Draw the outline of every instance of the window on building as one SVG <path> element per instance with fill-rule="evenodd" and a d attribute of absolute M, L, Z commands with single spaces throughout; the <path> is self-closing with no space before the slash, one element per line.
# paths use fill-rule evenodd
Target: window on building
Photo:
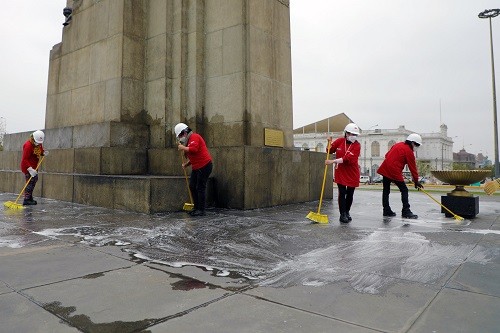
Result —
<path fill-rule="evenodd" d="M 388 144 L 387 150 L 389 150 L 397 143 L 393 140 L 390 140 Z"/>
<path fill-rule="evenodd" d="M 319 152 L 325 151 L 326 149 L 322 143 L 319 143 L 316 147 L 316 151 Z"/>
<path fill-rule="evenodd" d="M 375 141 L 371 143 L 371 156 L 374 157 L 379 157 L 380 155 L 380 145 L 378 141 Z"/>

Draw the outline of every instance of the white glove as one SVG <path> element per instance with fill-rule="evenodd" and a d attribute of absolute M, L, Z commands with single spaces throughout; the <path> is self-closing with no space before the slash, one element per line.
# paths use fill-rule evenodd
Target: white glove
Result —
<path fill-rule="evenodd" d="M 342 158 L 339 158 L 332 161 L 334 162 L 332 163 L 339 164 L 343 163 L 343 159 Z"/>
<path fill-rule="evenodd" d="M 45 150 L 44 151 L 43 156 L 48 156 L 49 155 L 49 151 Z"/>
<path fill-rule="evenodd" d="M 36 175 L 38 174 L 36 170 L 35 171 L 32 167 L 28 167 L 28 169 L 27 169 L 31 176 L 32 177 L 38 176 Z"/>

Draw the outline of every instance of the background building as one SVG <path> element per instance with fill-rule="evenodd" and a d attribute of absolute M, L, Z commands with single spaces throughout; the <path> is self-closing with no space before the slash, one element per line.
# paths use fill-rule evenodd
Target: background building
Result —
<path fill-rule="evenodd" d="M 453 153 L 453 158 L 455 163 L 458 163 L 468 169 L 472 169 L 476 168 L 477 163 L 476 162 L 476 156 L 473 154 L 469 153 L 463 148 L 457 153 Z"/>

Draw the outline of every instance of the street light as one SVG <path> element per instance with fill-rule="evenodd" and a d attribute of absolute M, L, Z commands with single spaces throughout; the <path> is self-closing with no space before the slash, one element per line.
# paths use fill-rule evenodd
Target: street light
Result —
<path fill-rule="evenodd" d="M 370 171 L 369 175 L 370 177 L 370 181 L 373 177 L 373 159 L 374 158 L 370 157 Z"/>
<path fill-rule="evenodd" d="M 492 82 L 493 98 L 494 128 L 494 139 L 495 161 L 495 168 L 494 172 L 496 177 L 500 177 L 499 149 L 498 146 L 498 135 L 497 116 L 496 93 L 495 81 L 494 58 L 493 47 L 492 28 L 491 19 L 499 15 L 500 15 L 500 9 L 489 9 L 482 12 L 478 14 L 479 18 L 489 18 L 490 38 L 491 61 L 492 73 Z"/>
<path fill-rule="evenodd" d="M 366 152 L 367 144 L 367 140 L 365 137 L 364 144 L 364 155 L 363 164 L 364 162 L 363 169 L 363 173 L 367 172 L 366 165 Z M 377 124 L 370 127 L 369 127 L 367 131 L 369 131 L 373 128 L 378 127 L 378 124 Z"/>

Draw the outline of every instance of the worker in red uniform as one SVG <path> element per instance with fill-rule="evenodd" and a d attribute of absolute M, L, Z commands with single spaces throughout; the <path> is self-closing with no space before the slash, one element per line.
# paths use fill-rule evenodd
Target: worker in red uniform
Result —
<path fill-rule="evenodd" d="M 194 209 L 188 213 L 192 216 L 205 216 L 206 196 L 206 190 L 208 179 L 213 169 L 212 159 L 205 142 L 201 135 L 194 132 L 184 123 L 179 123 L 174 127 L 175 134 L 179 141 L 178 150 L 183 151 L 187 159 L 182 165 L 183 169 L 190 165 L 192 170 L 189 185 L 193 197 Z"/>
<path fill-rule="evenodd" d="M 31 134 L 29 139 L 23 144 L 21 164 L 20 165 L 21 170 L 25 176 L 25 180 L 29 183 L 25 186 L 23 205 L 36 205 L 37 201 L 33 199 L 33 192 L 38 179 L 37 167 L 42 155 L 49 154 L 44 149 L 42 144 L 44 140 L 44 133 L 40 129 Z"/>
<path fill-rule="evenodd" d="M 361 146 L 357 139 L 360 131 L 357 125 L 353 123 L 349 123 L 344 130 L 344 136 L 333 141 L 331 137 L 327 138 L 331 142 L 329 154 L 335 154 L 335 159 L 325 161 L 325 165 L 334 164 L 335 169 L 334 174 L 334 181 L 338 187 L 338 204 L 340 215 L 339 222 L 346 223 L 352 221 L 350 214 L 350 209 L 352 205 L 355 188 L 359 186 L 360 174 L 358 162 Z"/>
<path fill-rule="evenodd" d="M 415 154 L 414 153 L 422 143 L 422 139 L 419 134 L 411 133 L 404 142 L 400 142 L 392 146 L 385 156 L 385 159 L 377 171 L 383 178 L 383 193 L 382 197 L 383 211 L 383 216 L 387 216 L 391 217 L 397 215 L 392 210 L 389 203 L 390 186 L 392 182 L 398 187 L 401 193 L 402 209 L 402 217 L 412 219 L 419 218 L 410 209 L 408 194 L 408 189 L 404 181 L 402 171 L 407 164 L 411 173 L 416 190 L 424 187 L 419 181 L 419 176 L 416 164 Z"/>

